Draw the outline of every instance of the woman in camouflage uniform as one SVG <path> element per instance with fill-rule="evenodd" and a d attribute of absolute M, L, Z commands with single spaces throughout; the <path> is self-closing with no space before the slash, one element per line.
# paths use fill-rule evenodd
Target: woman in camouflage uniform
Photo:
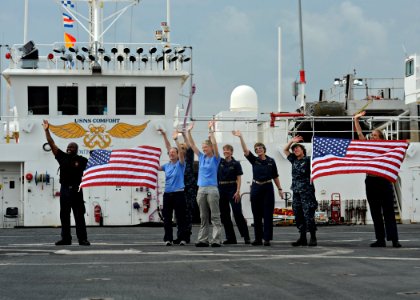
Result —
<path fill-rule="evenodd" d="M 296 225 L 300 233 L 300 237 L 297 241 L 292 243 L 292 246 L 316 246 L 317 244 L 316 234 L 315 213 L 318 204 L 315 197 L 315 189 L 310 180 L 311 170 L 310 172 L 311 158 L 306 155 L 306 150 L 304 146 L 298 143 L 303 141 L 303 138 L 299 136 L 294 136 L 285 146 L 283 150 L 288 159 L 292 165 L 292 183 L 293 199 L 292 206 L 295 217 Z M 310 233 L 310 240 L 308 244 L 306 234 L 308 230 Z"/>

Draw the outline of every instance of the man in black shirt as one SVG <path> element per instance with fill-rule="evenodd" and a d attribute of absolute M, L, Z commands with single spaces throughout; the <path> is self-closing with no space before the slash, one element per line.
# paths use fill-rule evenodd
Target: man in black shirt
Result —
<path fill-rule="evenodd" d="M 61 186 L 60 193 L 60 217 L 62 229 L 61 232 L 61 240 L 55 243 L 57 245 L 71 245 L 72 241 L 71 232 L 71 225 L 70 218 L 71 210 L 73 210 L 74 217 L 76 225 L 76 232 L 79 243 L 79 245 L 85 246 L 89 246 L 90 244 L 87 238 L 86 226 L 84 217 L 85 211 L 86 213 L 83 197 L 83 192 L 79 188 L 84 170 L 85 170 L 88 160 L 84 157 L 77 155 L 78 151 L 78 145 L 73 142 L 68 144 L 66 153 L 59 149 L 52 138 L 49 131 L 49 124 L 47 120 L 43 120 L 43 125 L 48 143 L 49 144 L 54 155 L 60 166 L 60 182 Z"/>

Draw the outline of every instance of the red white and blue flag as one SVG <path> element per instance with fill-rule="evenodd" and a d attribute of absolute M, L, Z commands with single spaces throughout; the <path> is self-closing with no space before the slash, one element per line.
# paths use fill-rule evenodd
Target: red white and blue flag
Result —
<path fill-rule="evenodd" d="M 80 188 L 96 186 L 143 186 L 155 189 L 157 185 L 157 174 L 161 152 L 160 148 L 148 146 L 137 146 L 139 147 L 129 149 L 109 150 L 96 150 L 92 151 L 82 178 Z"/>
<path fill-rule="evenodd" d="M 63 26 L 66 28 L 73 28 L 74 19 L 73 21 L 73 19 L 69 14 L 63 13 Z"/>
<path fill-rule="evenodd" d="M 335 138 L 313 137 L 312 160 L 312 172 L 311 179 L 314 180 L 320 177 L 339 174 L 360 173 L 365 173 L 385 178 L 393 183 L 397 180 L 398 174 L 408 146 L 408 142 L 401 140 L 355 140 Z"/>

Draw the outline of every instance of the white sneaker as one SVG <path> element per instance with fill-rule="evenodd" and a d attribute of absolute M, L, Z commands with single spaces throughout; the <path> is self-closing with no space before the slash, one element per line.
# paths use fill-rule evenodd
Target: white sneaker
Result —
<path fill-rule="evenodd" d="M 181 246 L 185 246 L 186 245 L 186 241 L 181 240 L 179 244 Z"/>
<path fill-rule="evenodd" d="M 165 241 L 165 245 L 168 246 L 172 246 L 172 242 L 170 241 Z"/>

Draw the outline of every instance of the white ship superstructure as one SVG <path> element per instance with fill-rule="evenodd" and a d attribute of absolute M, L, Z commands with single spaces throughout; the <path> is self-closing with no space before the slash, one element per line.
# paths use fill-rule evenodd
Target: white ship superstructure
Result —
<path fill-rule="evenodd" d="M 12 46 L 6 55 L 9 59 L 9 66 L 2 74 L 8 85 L 5 98 L 9 108 L 12 94 L 15 104 L 14 111 L 2 117 L 3 138 L 0 144 L 1 157 L 0 168 L 1 215 L 5 214 L 8 207 L 18 207 L 18 218 L 1 218 L 1 226 L 59 226 L 59 190 L 58 165 L 48 148 L 42 126 L 42 119 L 49 119 L 53 138 L 59 147 L 64 150 L 69 142 L 73 141 L 79 144 L 79 154 L 88 157 L 91 150 L 131 148 L 140 145 L 154 145 L 163 148 L 162 138 L 157 133 L 158 128 L 173 130 L 174 112 L 179 104 L 188 101 L 191 48 L 169 43 L 169 28 L 166 21 L 162 23 L 161 39 L 152 43 L 102 43 L 98 27 L 90 26 L 90 43 L 77 43 L 68 49 L 61 43 L 42 45 L 30 41 L 23 45 Z M 90 188 L 84 190 L 87 212 L 87 225 L 100 224 L 94 213 L 95 206 L 101 206 L 101 223 L 108 225 L 132 225 L 151 221 L 160 222 L 158 208 L 162 205 L 163 177 L 159 176 L 159 189 L 151 190 L 141 187 L 112 187 Z M 103 1 L 89 1 L 89 15 L 97 17 L 101 15 L 99 11 Z M 119 1 L 129 5 L 138 4 L 138 1 Z M 162 160 L 168 159 L 164 153 Z"/>

